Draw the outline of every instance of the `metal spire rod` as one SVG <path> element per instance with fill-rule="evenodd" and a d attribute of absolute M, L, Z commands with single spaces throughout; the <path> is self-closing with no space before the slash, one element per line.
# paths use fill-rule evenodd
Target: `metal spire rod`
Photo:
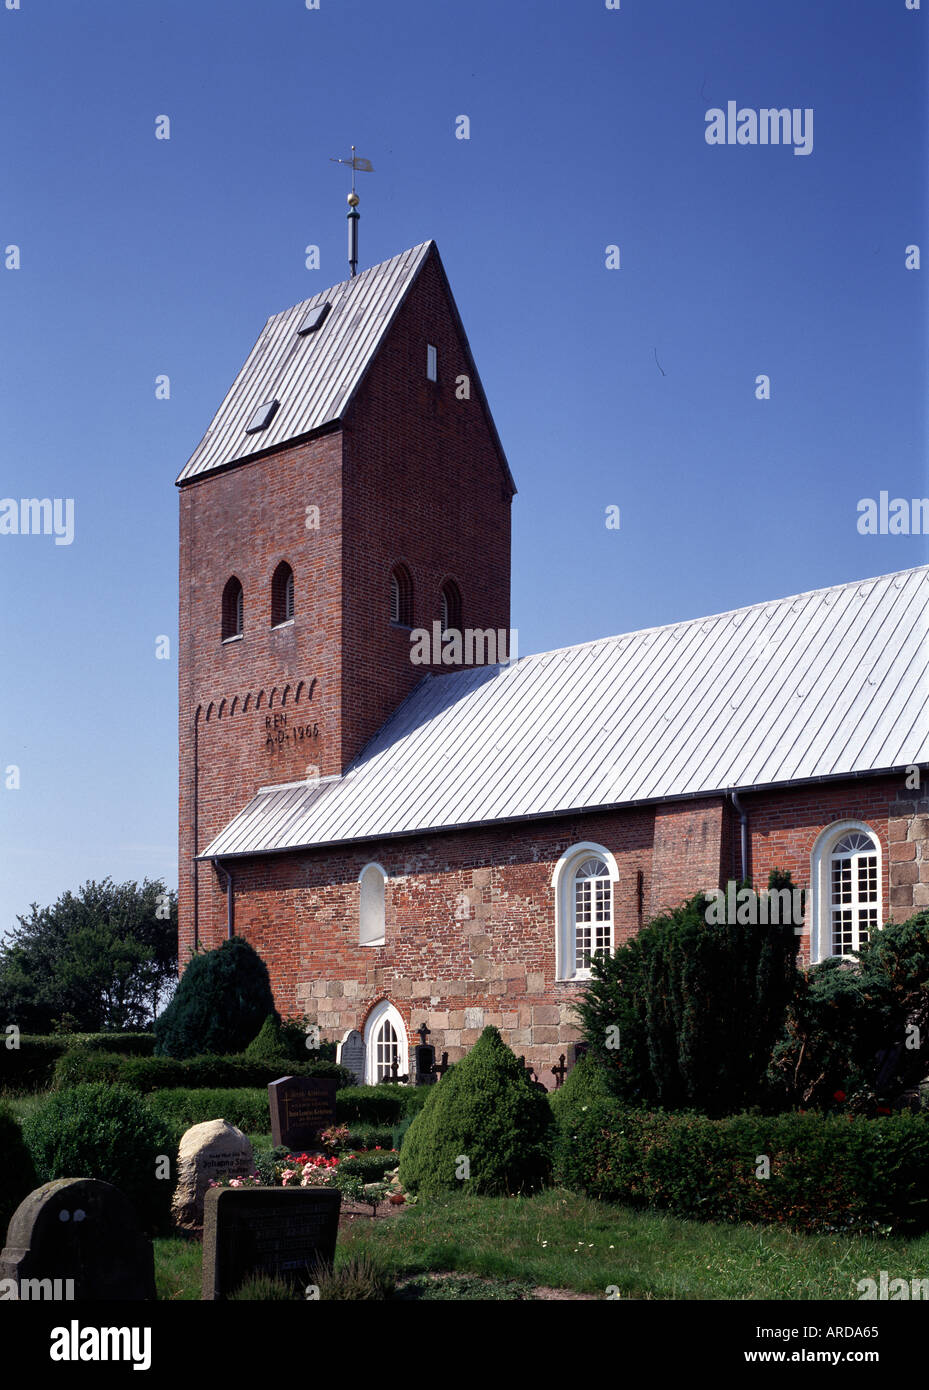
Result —
<path fill-rule="evenodd" d="M 355 189 L 355 172 L 373 172 L 373 166 L 368 159 L 356 156 L 354 144 L 351 146 L 352 153 L 349 159 L 330 157 L 330 162 L 337 162 L 352 168 L 352 188 L 347 200 L 349 204 L 348 221 L 348 257 L 352 277 L 356 275 L 358 259 L 358 223 L 360 216 L 357 210 L 359 199 Z"/>

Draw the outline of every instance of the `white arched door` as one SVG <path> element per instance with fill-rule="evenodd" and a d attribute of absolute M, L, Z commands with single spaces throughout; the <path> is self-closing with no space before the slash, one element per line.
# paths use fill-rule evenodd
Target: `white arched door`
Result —
<path fill-rule="evenodd" d="M 385 999 L 373 1009 L 366 1022 L 364 1031 L 366 1080 L 368 1084 L 376 1084 L 392 1075 L 392 1063 L 396 1060 L 396 1072 L 398 1076 L 407 1075 L 409 1071 L 406 1028 L 398 1010 Z"/>

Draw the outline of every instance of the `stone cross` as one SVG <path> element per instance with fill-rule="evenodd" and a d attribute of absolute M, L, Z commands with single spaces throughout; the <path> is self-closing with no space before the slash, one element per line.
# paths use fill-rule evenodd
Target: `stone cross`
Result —
<path fill-rule="evenodd" d="M 416 1031 L 417 1031 L 420 1037 L 421 1043 L 424 1047 L 426 1045 L 428 1036 L 431 1034 L 431 1030 L 429 1029 L 424 1021 Z"/>
<path fill-rule="evenodd" d="M 449 1065 L 448 1060 L 448 1054 L 446 1050 L 442 1055 L 441 1063 L 434 1063 L 433 1071 L 437 1074 L 440 1079 L 448 1069 Z"/>
<path fill-rule="evenodd" d="M 561 1054 L 559 1058 L 559 1065 L 553 1065 L 551 1069 L 556 1079 L 556 1089 L 560 1088 L 564 1083 L 565 1075 L 567 1071 L 565 1054 Z"/>

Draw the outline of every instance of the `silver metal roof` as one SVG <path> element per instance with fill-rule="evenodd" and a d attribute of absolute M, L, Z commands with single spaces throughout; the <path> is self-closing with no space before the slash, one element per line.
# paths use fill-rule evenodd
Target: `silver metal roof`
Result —
<path fill-rule="evenodd" d="M 205 434 L 177 479 L 178 484 L 290 441 L 341 418 L 434 243 L 431 239 L 269 318 L 256 343 Z M 267 428 L 251 435 L 245 431 L 259 406 L 276 399 L 281 403 Z M 297 333 L 309 310 L 328 302 L 333 306 L 318 329 L 301 336 Z"/>
<path fill-rule="evenodd" d="M 202 857 L 251 854 L 367 839 L 814 779 L 890 770 L 929 761 L 929 565 L 910 570 L 523 658 L 511 665 L 478 668 L 423 679 L 343 776 L 311 788 L 304 783 L 262 789 L 208 846 Z"/>

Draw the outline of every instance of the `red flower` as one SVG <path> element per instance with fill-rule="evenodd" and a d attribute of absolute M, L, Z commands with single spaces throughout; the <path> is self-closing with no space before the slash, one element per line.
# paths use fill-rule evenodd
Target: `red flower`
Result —
<path fill-rule="evenodd" d="M 833 1098 L 838 1102 L 844 1102 L 846 1098 L 846 1093 L 841 1090 L 837 1090 L 834 1094 Z"/>
<path fill-rule="evenodd" d="M 882 1115 L 890 1115 L 891 1112 L 889 1107 L 883 1106 L 878 1106 L 877 1109 L 877 1114 Z"/>

